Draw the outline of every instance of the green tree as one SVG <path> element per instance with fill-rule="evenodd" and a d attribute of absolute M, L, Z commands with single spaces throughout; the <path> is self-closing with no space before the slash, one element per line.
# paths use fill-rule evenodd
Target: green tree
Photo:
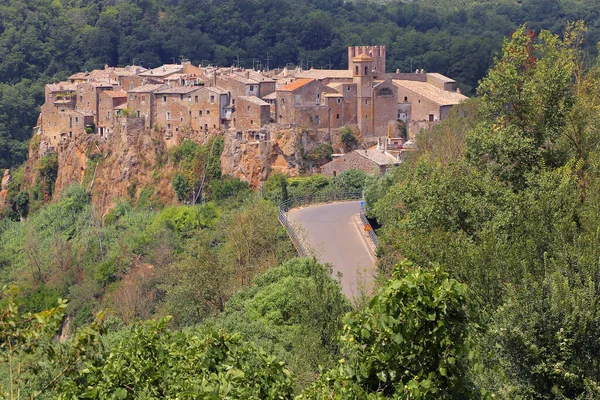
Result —
<path fill-rule="evenodd" d="M 451 278 L 438 267 L 428 270 L 404 262 L 397 266 L 391 279 L 371 301 L 366 309 L 345 316 L 343 333 L 341 337 L 344 359 L 340 360 L 338 367 L 322 375 L 314 385 L 306 390 L 302 397 L 317 399 L 327 397 L 338 399 L 381 398 L 447 399 L 480 397 L 481 393 L 472 380 L 473 356 L 473 342 L 477 327 L 477 315 L 467 287 Z"/>
<path fill-rule="evenodd" d="M 476 165 L 489 168 L 495 175 L 518 186 L 522 186 L 527 172 L 542 165 L 560 165 L 564 160 L 556 146 L 557 140 L 565 129 L 567 117 L 574 103 L 573 84 L 577 58 L 581 37 L 585 31 L 582 22 L 569 25 L 562 40 L 547 31 L 542 31 L 537 42 L 532 31 L 527 32 L 525 26 L 521 26 L 511 37 L 504 42 L 502 58 L 496 60 L 495 65 L 481 83 L 477 91 L 481 95 L 480 109 L 482 120 L 468 138 L 467 155 L 469 160 Z"/>

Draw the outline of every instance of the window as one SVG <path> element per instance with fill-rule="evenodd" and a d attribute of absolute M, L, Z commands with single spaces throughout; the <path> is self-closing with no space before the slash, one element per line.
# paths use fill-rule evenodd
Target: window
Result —
<path fill-rule="evenodd" d="M 351 89 L 349 85 L 347 88 L 347 91 L 351 91 L 349 90 Z"/>
<path fill-rule="evenodd" d="M 170 130 L 171 129 L 171 125 L 169 122 L 167 125 L 167 130 Z"/>
<path fill-rule="evenodd" d="M 408 102 L 408 97 L 405 96 L 404 98 L 404 102 Z"/>
<path fill-rule="evenodd" d="M 336 114 L 336 119 L 340 119 L 340 114 Z"/>
<path fill-rule="evenodd" d="M 199 116 L 202 116 L 202 110 L 199 110 Z"/>
<path fill-rule="evenodd" d="M 320 122 L 320 118 L 319 116 L 315 116 L 314 119 L 316 125 L 318 125 Z"/>
<path fill-rule="evenodd" d="M 247 106 L 247 111 L 250 111 L 251 110 L 251 106 Z"/>
<path fill-rule="evenodd" d="M 393 91 L 389 88 L 383 88 L 378 91 L 378 96 L 381 97 L 393 97 Z"/>
<path fill-rule="evenodd" d="M 433 122 L 434 120 L 434 116 L 433 114 L 429 114 L 429 122 Z"/>
<path fill-rule="evenodd" d="M 129 96 L 129 100 L 132 101 L 133 101 L 133 96 L 131 93 Z"/>
<path fill-rule="evenodd" d="M 235 99 L 232 99 L 232 105 L 235 105 Z"/>
<path fill-rule="evenodd" d="M 82 96 L 80 94 L 80 100 L 82 103 Z"/>
<path fill-rule="evenodd" d="M 72 131 L 71 132 L 70 130 L 69 135 L 72 139 Z"/>
<path fill-rule="evenodd" d="M 338 98 L 337 101 L 338 104 L 342 103 L 341 102 L 341 98 Z"/>
<path fill-rule="evenodd" d="M 137 117 L 139 118 L 140 116 L 140 112 L 138 109 L 136 112 Z"/>
<path fill-rule="evenodd" d="M 167 96 L 163 96 L 163 101 L 165 104 L 167 100 Z"/>
<path fill-rule="evenodd" d="M 142 103 L 145 103 L 145 99 L 146 101 L 145 96 L 144 94 L 142 97 L 141 95 L 141 99 Z"/>
<path fill-rule="evenodd" d="M 182 94 L 180 94 L 180 101 L 183 101 L 184 99 L 184 95 Z"/>
<path fill-rule="evenodd" d="M 199 100 L 197 94 L 195 97 L 195 103 L 198 103 Z"/>
<path fill-rule="evenodd" d="M 253 120 L 250 120 L 250 124 L 253 125 L 254 124 Z"/>
<path fill-rule="evenodd" d="M 355 68 L 355 75 L 358 75 L 359 73 L 359 68 L 357 65 Z"/>
<path fill-rule="evenodd" d="M 250 91 L 254 91 L 254 86 L 252 85 L 250 85 Z"/>
<path fill-rule="evenodd" d="M 210 115 L 210 110 L 206 110 L 206 114 L 209 115 Z"/>
<path fill-rule="evenodd" d="M 368 66 L 365 66 L 364 69 L 364 75 L 368 75 Z"/>
<path fill-rule="evenodd" d="M 107 119 L 110 120 L 110 111 L 107 111 Z"/>
<path fill-rule="evenodd" d="M 213 96 L 215 95 L 211 95 L 210 98 L 210 103 L 213 104 L 214 104 L 215 97 Z"/>
<path fill-rule="evenodd" d="M 419 105 L 421 102 L 420 98 L 418 101 Z"/>
<path fill-rule="evenodd" d="M 75 118 L 76 124 L 78 121 L 78 117 Z"/>
<path fill-rule="evenodd" d="M 188 96 L 188 102 L 191 102 L 192 100 L 192 96 L 190 96 L 192 95 Z"/>
<path fill-rule="evenodd" d="M 316 97 L 316 105 L 319 105 L 320 103 L 320 94 L 317 94 Z"/>
<path fill-rule="evenodd" d="M 171 118 L 171 114 L 170 112 L 166 112 L 166 119 L 168 122 Z"/>
<path fill-rule="evenodd" d="M 365 99 L 365 104 L 369 104 L 369 99 Z"/>

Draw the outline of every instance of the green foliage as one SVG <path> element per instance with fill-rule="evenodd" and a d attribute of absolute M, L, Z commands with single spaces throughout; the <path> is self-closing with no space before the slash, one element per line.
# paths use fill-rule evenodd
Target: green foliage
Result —
<path fill-rule="evenodd" d="M 536 43 L 533 32 L 527 33 L 525 26 L 521 26 L 503 46 L 503 58 L 496 61 L 495 66 L 482 81 L 478 91 L 482 98 L 480 105 L 482 121 L 468 138 L 468 158 L 475 164 L 489 168 L 493 174 L 516 185 L 522 185 L 527 172 L 543 164 L 556 165 L 564 161 L 556 147 L 556 141 L 565 129 L 567 116 L 574 104 L 573 77 L 576 66 L 577 49 L 584 32 L 582 23 L 570 25 L 563 40 L 547 31 L 542 31 Z"/>
<path fill-rule="evenodd" d="M 338 367 L 321 376 L 315 384 L 304 392 L 303 398 L 323 398 L 332 394 L 335 399 L 382 398 L 447 399 L 480 397 L 480 390 L 471 382 L 470 372 L 473 362 L 472 342 L 477 326 L 477 318 L 466 286 L 459 283 L 439 268 L 426 270 L 405 262 L 395 268 L 391 279 L 371 301 L 366 309 L 346 315 L 341 339 L 345 358 L 340 361 Z"/>
<path fill-rule="evenodd" d="M 304 196 L 318 193 L 324 191 L 328 189 L 330 184 L 330 179 L 320 174 L 316 174 L 305 177 L 294 178 L 289 181 L 288 188 L 288 196 L 291 198 Z"/>
<path fill-rule="evenodd" d="M 280 173 L 276 173 L 269 176 L 267 180 L 264 182 L 263 189 L 265 198 L 272 201 L 273 203 L 278 204 L 288 199 L 288 177 L 285 175 Z"/>
<path fill-rule="evenodd" d="M 226 177 L 219 180 L 215 180 L 210 183 L 209 187 L 212 199 L 218 201 L 224 200 L 228 198 L 234 198 L 247 193 L 251 190 L 247 182 L 243 182 L 237 178 Z"/>
<path fill-rule="evenodd" d="M 325 161 L 323 162 L 331 161 L 331 157 L 333 153 L 333 147 L 329 144 L 325 143 L 321 143 L 310 153 L 304 155 L 305 159 L 313 161 Z"/>
<path fill-rule="evenodd" d="M 52 196 L 54 189 L 54 184 L 57 178 L 58 170 L 58 153 L 50 153 L 43 157 L 42 157 L 39 163 L 39 175 L 38 180 L 45 185 L 45 192 L 48 196 Z"/>
<path fill-rule="evenodd" d="M 250 340 L 263 348 L 269 353 L 286 362 L 297 378 L 300 387 L 304 387 L 313 380 L 319 369 L 333 366 L 338 356 L 337 332 L 341 327 L 341 317 L 350 310 L 350 304 L 341 292 L 339 283 L 331 278 L 331 268 L 324 267 L 312 259 L 294 259 L 268 271 L 256 279 L 250 287 L 237 293 L 228 301 L 223 314 L 217 321 L 217 325 L 227 330 L 242 333 Z"/>
<path fill-rule="evenodd" d="M 178 201 L 183 201 L 189 198 L 191 193 L 191 186 L 189 180 L 184 174 L 178 173 L 173 179 L 172 184 L 177 196 Z"/>
<path fill-rule="evenodd" d="M 216 399 L 220 398 L 243 399 L 282 399 L 291 398 L 293 380 L 289 371 L 282 362 L 278 362 L 263 351 L 243 341 L 240 336 L 213 331 L 203 332 L 190 331 L 180 332 L 170 331 L 166 326 L 167 319 L 139 324 L 132 327 L 124 338 L 107 354 L 101 363 L 85 363 L 73 378 L 62 381 L 58 391 L 60 399 L 89 398 L 120 398 L 124 399 L 145 398 L 188 399 L 199 398 Z"/>
<path fill-rule="evenodd" d="M 365 184 L 367 178 L 367 174 L 361 170 L 347 170 L 332 179 L 331 184 L 335 187 L 345 191 L 361 191 Z"/>
<path fill-rule="evenodd" d="M 357 141 L 353 133 L 351 128 L 349 126 L 345 126 L 340 129 L 340 139 L 342 143 L 345 147 L 346 149 L 350 149 L 354 146 L 356 145 Z"/>

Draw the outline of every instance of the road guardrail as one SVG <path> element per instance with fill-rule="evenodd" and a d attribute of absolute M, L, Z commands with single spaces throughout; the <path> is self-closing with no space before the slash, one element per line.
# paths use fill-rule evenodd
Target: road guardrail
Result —
<path fill-rule="evenodd" d="M 342 201 L 363 200 L 363 195 L 362 191 L 340 191 L 338 192 L 320 193 L 307 195 L 288 199 L 279 204 L 278 209 L 278 215 L 280 223 L 285 227 L 288 234 L 298 252 L 299 256 L 304 257 L 310 254 L 304 247 L 293 227 L 289 224 L 287 215 L 290 210 L 295 208 L 317 204 L 329 203 Z M 360 217 L 365 226 L 369 226 L 368 232 L 376 247 L 379 245 L 377 235 L 371 227 L 365 215 L 366 207 L 363 201 L 360 210 Z"/>

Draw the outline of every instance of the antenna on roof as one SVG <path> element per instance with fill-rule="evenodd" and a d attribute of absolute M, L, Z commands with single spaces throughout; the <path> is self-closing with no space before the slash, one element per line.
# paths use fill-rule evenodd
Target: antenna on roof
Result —
<path fill-rule="evenodd" d="M 237 68 L 240 68 L 240 60 L 239 53 L 236 57 L 236 60 Z"/>
<path fill-rule="evenodd" d="M 175 57 L 171 57 L 171 58 L 173 62 L 174 65 L 176 62 L 176 61 Z"/>
<path fill-rule="evenodd" d="M 269 71 L 269 62 L 274 58 L 270 57 L 269 52 L 267 52 L 267 56 L 265 60 L 266 62 L 266 70 Z"/>

